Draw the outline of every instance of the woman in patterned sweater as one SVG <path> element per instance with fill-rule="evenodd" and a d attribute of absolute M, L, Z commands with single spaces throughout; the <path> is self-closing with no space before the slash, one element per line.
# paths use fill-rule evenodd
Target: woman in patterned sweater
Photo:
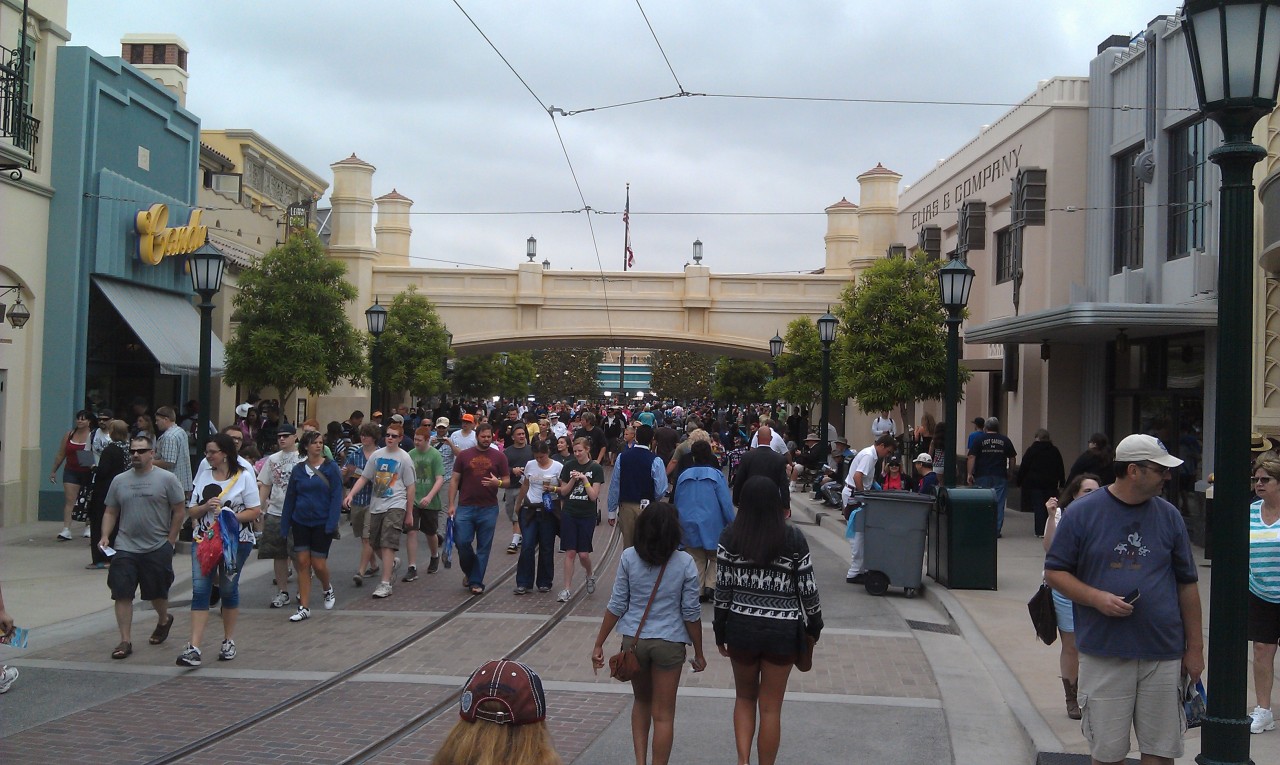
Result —
<path fill-rule="evenodd" d="M 715 594 L 714 634 L 720 653 L 731 659 L 736 689 L 734 725 L 738 762 L 748 763 L 759 716 L 758 762 L 762 765 L 774 765 L 780 743 L 780 713 L 788 679 L 801 641 L 800 608 L 803 603 L 808 634 L 818 639 L 823 625 L 818 593 L 806 538 L 797 528 L 786 523 L 776 485 L 764 476 L 755 476 L 744 483 L 738 515 L 720 537 L 717 553 L 718 572 Z"/>

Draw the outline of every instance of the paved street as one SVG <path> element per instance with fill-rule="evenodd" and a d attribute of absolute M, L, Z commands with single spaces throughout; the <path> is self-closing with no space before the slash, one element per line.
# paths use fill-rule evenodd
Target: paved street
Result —
<path fill-rule="evenodd" d="M 102 572 L 82 571 L 83 545 L 55 543 L 53 523 L 3 530 L 5 596 L 19 624 L 33 626 L 30 649 L 0 654 L 23 671 L 18 685 L 0 701 L 0 762 L 144 762 L 291 696 L 398 641 L 468 598 L 456 566 L 407 584 L 397 581 L 393 597 L 375 602 L 370 585 L 356 589 L 349 578 L 358 548 L 349 536 L 335 544 L 333 559 L 339 606 L 331 612 L 317 606 L 306 623 L 288 623 L 290 610 L 265 607 L 273 592 L 269 566 L 253 560 L 247 568 L 237 640 L 241 654 L 230 664 L 214 660 L 222 629 L 215 615 L 205 638 L 206 663 L 194 671 L 173 664 L 189 629 L 189 571 L 174 588 L 176 624 L 166 645 L 146 645 L 155 617 L 147 606 L 135 613 L 134 655 L 122 662 L 108 658 L 117 639 Z M 843 582 L 848 548 L 829 514 L 814 526 L 814 508 L 802 500 L 795 517 L 811 540 L 826 625 L 811 673 L 793 673 L 784 712 L 783 762 L 970 763 L 1033 763 L 1037 751 L 1083 752 L 1080 728 L 1063 713 L 1056 650 L 1033 641 L 1024 603 L 1039 581 L 1039 542 L 1030 535 L 1030 517 L 1011 513 L 1001 545 L 999 592 L 962 592 L 927 586 L 922 597 L 907 600 L 897 588 L 878 598 Z M 457 689 L 476 664 L 509 651 L 557 608 L 553 593 L 514 596 L 510 579 L 492 587 L 476 608 L 314 700 L 187 758 L 184 762 L 334 762 L 354 753 Z M 626 763 L 630 758 L 629 687 L 592 672 L 588 657 L 614 572 L 609 565 L 594 596 L 580 595 L 569 616 L 522 658 L 541 672 L 549 694 L 549 725 L 567 763 Z M 701 675 L 685 671 L 678 699 L 674 762 L 717 762 L 732 754 L 733 682 L 728 662 L 713 651 L 709 605 L 703 612 L 710 667 Z M 455 719 L 451 711 L 427 724 L 376 760 L 387 763 L 426 761 Z M 1280 733 L 1253 737 L 1255 762 L 1280 762 Z M 499 548 L 492 558 L 489 581 L 494 584 L 516 561 Z M 597 558 L 606 548 L 610 526 L 597 529 Z M 1189 734 L 1187 763 L 1200 748 L 1195 732 Z"/>

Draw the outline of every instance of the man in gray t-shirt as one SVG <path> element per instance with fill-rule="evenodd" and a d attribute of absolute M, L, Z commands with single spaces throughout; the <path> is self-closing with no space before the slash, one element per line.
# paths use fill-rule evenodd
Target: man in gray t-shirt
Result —
<path fill-rule="evenodd" d="M 110 537 L 118 522 L 120 529 L 108 576 L 108 584 L 115 606 L 115 613 L 121 641 L 111 654 L 114 659 L 125 659 L 132 653 L 131 630 L 134 596 L 140 586 L 142 600 L 150 600 L 158 615 L 157 625 L 150 638 L 152 644 L 162 643 L 167 638 L 174 619 L 167 609 L 168 593 L 174 579 L 172 558 L 184 515 L 184 490 L 174 474 L 156 467 L 154 444 L 147 436 L 133 438 L 130 443 L 131 470 L 117 476 L 108 491 L 99 547 L 110 550 Z"/>

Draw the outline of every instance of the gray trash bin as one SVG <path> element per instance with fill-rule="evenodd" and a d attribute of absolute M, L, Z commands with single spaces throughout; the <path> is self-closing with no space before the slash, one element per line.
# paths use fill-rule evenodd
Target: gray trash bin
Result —
<path fill-rule="evenodd" d="M 921 587 L 926 537 L 930 513 L 935 503 L 934 496 L 903 491 L 866 492 L 859 496 L 863 503 L 857 522 L 857 530 L 864 535 L 863 548 L 866 573 L 864 585 L 869 594 L 883 595 L 891 585 L 905 588 L 906 597 L 914 597 Z"/>

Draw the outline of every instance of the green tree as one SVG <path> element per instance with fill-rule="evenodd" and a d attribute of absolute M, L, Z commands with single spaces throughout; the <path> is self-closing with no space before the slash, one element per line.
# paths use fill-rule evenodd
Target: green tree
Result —
<path fill-rule="evenodd" d="M 731 403 L 746 404 L 763 401 L 765 397 L 765 386 L 769 378 L 770 370 L 768 365 L 760 361 L 721 357 L 716 365 L 712 397 L 718 401 Z"/>
<path fill-rule="evenodd" d="M 534 370 L 533 391 L 540 401 L 587 399 L 599 398 L 598 367 L 604 358 L 601 349 L 545 349 L 532 352 Z"/>
<path fill-rule="evenodd" d="M 899 408 L 904 418 L 909 402 L 942 398 L 945 393 L 946 354 L 945 314 L 938 291 L 937 272 L 941 264 L 919 251 L 909 258 L 885 258 L 877 261 L 861 274 L 857 282 L 845 289 L 835 313 L 840 322 L 832 362 L 838 395 L 852 397 L 861 411 L 868 413 Z M 970 374 L 961 367 L 961 390 Z"/>
<path fill-rule="evenodd" d="M 500 376 L 497 394 L 511 400 L 527 397 L 532 387 L 536 372 L 532 352 L 527 351 L 505 353 L 506 361 L 502 362 L 503 354 L 499 354 L 500 368 Z"/>
<path fill-rule="evenodd" d="M 456 360 L 452 378 L 452 389 L 465 398 L 482 398 L 498 394 L 502 379 L 502 369 L 497 353 L 473 356 L 461 357 Z"/>
<path fill-rule="evenodd" d="M 239 275 L 239 292 L 232 301 L 239 321 L 226 347 L 225 383 L 256 389 L 272 386 L 283 399 L 289 399 L 299 387 L 316 394 L 326 394 L 343 379 L 355 385 L 366 384 L 362 334 L 353 327 L 346 314 L 345 305 L 357 298 L 357 289 L 345 279 L 346 269 L 342 263 L 328 258 L 316 233 L 305 229 L 273 249 Z"/>
<path fill-rule="evenodd" d="M 396 295 L 388 309 L 385 329 L 378 339 L 379 350 L 378 381 L 385 390 L 396 391 L 407 390 L 416 398 L 443 393 L 447 388 L 444 377 L 444 363 L 449 351 L 447 330 L 428 298 L 418 293 L 412 284 L 406 291 Z"/>
<path fill-rule="evenodd" d="M 658 397 L 682 400 L 704 398 L 710 395 L 712 386 L 714 360 L 709 356 L 691 351 L 671 350 L 658 350 L 651 355 L 651 388 Z"/>
<path fill-rule="evenodd" d="M 811 407 L 816 405 L 821 392 L 821 343 L 815 322 L 807 317 L 799 317 L 789 322 L 784 338 L 784 352 L 778 359 L 778 377 L 766 386 L 766 394 L 769 399 L 778 399 Z"/>

